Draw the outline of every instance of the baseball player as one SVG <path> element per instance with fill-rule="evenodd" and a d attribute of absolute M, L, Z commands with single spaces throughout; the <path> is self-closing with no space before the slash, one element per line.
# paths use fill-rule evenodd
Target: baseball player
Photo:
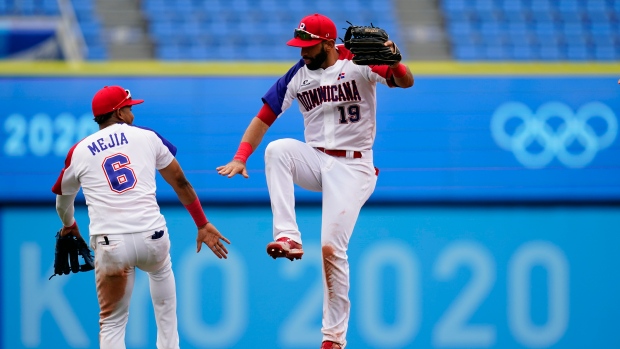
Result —
<path fill-rule="evenodd" d="M 239 174 L 247 178 L 246 160 L 259 144 L 270 125 L 290 107 L 294 99 L 298 100 L 299 109 L 303 116 L 305 142 L 292 139 L 281 139 L 270 143 L 265 150 L 266 177 L 273 213 L 273 241 L 267 245 L 267 253 L 274 258 L 300 259 L 303 254 L 301 234 L 296 223 L 295 210 L 294 183 L 308 190 L 323 192 L 323 202 L 321 236 L 324 294 L 322 328 L 323 338 L 321 349 L 336 349 L 345 347 L 350 308 L 348 296 L 349 286 L 348 243 L 361 208 L 375 188 L 377 173 L 373 165 L 372 147 L 376 130 L 376 84 L 407 88 L 413 86 L 413 76 L 407 67 L 400 63 L 389 66 L 369 66 L 355 65 L 351 60 L 353 56 L 344 46 L 334 43 L 337 36 L 336 26 L 329 18 L 319 14 L 313 14 L 302 19 L 288 45 L 301 48 L 302 59 L 274 84 L 262 98 L 264 104 L 243 135 L 238 151 L 231 162 L 217 168 L 219 174 L 229 177 Z M 390 40 L 384 45 L 396 48 Z"/>
<path fill-rule="evenodd" d="M 170 243 L 166 222 L 157 204 L 155 175 L 157 170 L 173 188 L 197 225 L 197 252 L 201 251 L 202 243 L 206 244 L 218 258 L 226 258 L 228 252 L 223 242 L 230 243 L 206 218 L 194 189 L 188 181 L 175 157 L 176 149 L 172 144 L 152 130 L 133 126 L 132 106 L 144 101 L 131 98 L 131 93 L 119 86 L 106 86 L 97 92 L 92 101 L 92 110 L 99 127 L 99 131 L 83 139 L 69 150 L 64 167 L 52 190 L 56 195 L 56 208 L 64 227 L 61 231 L 62 236 L 69 234 L 81 236 L 74 215 L 74 199 L 78 191 L 82 187 L 88 209 L 90 221 L 90 246 L 95 250 L 95 268 L 96 288 L 100 310 L 100 348 L 121 349 L 125 348 L 124 340 L 130 299 L 134 283 L 136 267 L 148 273 L 151 295 L 155 313 L 157 329 L 157 349 L 179 349 L 177 325 L 175 280 L 171 266 Z"/>

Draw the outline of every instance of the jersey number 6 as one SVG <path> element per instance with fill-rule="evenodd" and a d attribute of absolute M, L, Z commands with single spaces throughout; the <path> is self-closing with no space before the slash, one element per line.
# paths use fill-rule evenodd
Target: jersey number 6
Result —
<path fill-rule="evenodd" d="M 134 188 L 137 182 L 134 171 L 129 166 L 131 163 L 127 155 L 119 153 L 105 158 L 102 164 L 102 166 L 111 190 L 118 193 L 122 193 L 126 191 Z"/>

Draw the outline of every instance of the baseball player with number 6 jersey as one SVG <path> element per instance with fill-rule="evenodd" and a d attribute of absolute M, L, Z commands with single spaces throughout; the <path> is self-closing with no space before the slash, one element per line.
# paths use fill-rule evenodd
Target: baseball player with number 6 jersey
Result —
<path fill-rule="evenodd" d="M 170 255 L 170 241 L 165 220 L 156 202 L 156 169 L 172 187 L 193 218 L 198 230 L 196 241 L 198 253 L 204 242 L 218 258 L 226 258 L 228 252 L 223 242 L 230 243 L 207 219 L 196 194 L 175 158 L 177 148 L 154 131 L 132 125 L 134 118 L 131 107 L 144 101 L 132 99 L 130 91 L 117 86 L 106 86 L 96 93 L 92 102 L 93 113 L 100 130 L 80 141 L 69 150 L 64 167 L 52 190 L 57 195 L 56 208 L 63 225 L 61 236 L 70 235 L 81 236 L 74 217 L 74 200 L 81 186 L 88 206 L 90 243 L 95 252 L 95 272 L 97 296 L 100 307 L 100 349 L 124 349 L 125 328 L 128 321 L 128 311 L 135 278 L 135 267 L 148 273 L 150 289 L 156 320 L 158 349 L 179 349 L 179 339 L 177 326 L 175 282 Z"/>
<path fill-rule="evenodd" d="M 273 241 L 267 245 L 267 253 L 274 258 L 301 259 L 303 254 L 301 233 L 296 222 L 295 210 L 294 183 L 308 190 L 323 192 L 321 238 L 324 294 L 322 328 L 323 336 L 322 349 L 344 348 L 350 311 L 349 293 L 349 267 L 347 259 L 347 247 L 361 208 L 374 190 L 377 178 L 372 149 L 376 130 L 376 84 L 407 88 L 413 86 L 413 76 L 407 67 L 399 62 L 392 65 L 372 66 L 353 64 L 353 54 L 341 45 L 336 45 L 337 31 L 334 23 L 324 15 L 315 14 L 303 18 L 288 45 L 301 48 L 302 59 L 277 81 L 263 97 L 263 107 L 251 122 L 242 138 L 238 151 L 231 162 L 217 168 L 219 174 L 230 177 L 239 174 L 247 178 L 246 160 L 257 147 L 270 126 L 297 99 L 300 111 L 304 119 L 304 142 L 292 139 L 281 139 L 270 143 L 265 150 L 266 176 L 273 214 Z M 283 298 L 279 303 L 286 308 L 291 303 Z M 396 50 L 394 43 L 388 40 L 383 44 Z"/>

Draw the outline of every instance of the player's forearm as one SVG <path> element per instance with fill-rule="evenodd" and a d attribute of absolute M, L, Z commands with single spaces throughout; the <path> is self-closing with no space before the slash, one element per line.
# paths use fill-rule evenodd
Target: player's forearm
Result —
<path fill-rule="evenodd" d="M 243 135 L 241 142 L 248 142 L 252 147 L 254 151 L 262 141 L 263 138 L 269 128 L 269 126 L 257 117 L 253 118 L 253 119 Z"/>
<path fill-rule="evenodd" d="M 393 72 L 393 78 L 396 85 L 402 88 L 408 88 L 414 85 L 414 79 L 412 74 L 409 68 L 405 65 L 400 62 L 390 67 Z"/>
<path fill-rule="evenodd" d="M 238 149 L 233 159 L 241 162 L 246 163 L 249 157 L 258 146 L 261 142 L 265 134 L 270 126 L 258 117 L 254 117 L 244 134 L 241 141 Z"/>
<path fill-rule="evenodd" d="M 71 226 L 75 223 L 74 214 L 75 209 L 74 208 L 74 201 L 76 194 L 71 195 L 56 195 L 56 208 L 58 215 L 62 222 L 63 226 L 67 227 Z"/>
<path fill-rule="evenodd" d="M 180 201 L 185 205 L 189 204 L 194 201 L 197 197 L 193 187 L 187 179 L 180 165 L 175 158 L 168 166 L 164 168 L 159 170 L 160 173 L 164 179 L 173 189 L 177 195 Z"/>
<path fill-rule="evenodd" d="M 172 186 L 179 200 L 183 205 L 187 205 L 191 203 L 196 200 L 197 196 L 195 191 L 190 182 L 185 179 L 181 181 L 180 180 L 178 185 Z"/>

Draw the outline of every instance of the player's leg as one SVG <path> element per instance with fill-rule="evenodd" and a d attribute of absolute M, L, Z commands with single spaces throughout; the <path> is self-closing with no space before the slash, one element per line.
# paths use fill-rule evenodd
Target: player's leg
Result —
<path fill-rule="evenodd" d="M 374 190 L 376 182 L 376 177 L 371 163 L 358 162 L 348 159 L 335 159 L 334 164 L 325 168 L 323 172 L 323 205 L 321 237 L 324 293 L 322 329 L 324 341 L 330 341 L 345 346 L 350 311 L 349 292 L 349 268 L 347 251 L 350 238 L 361 208 Z"/>
<path fill-rule="evenodd" d="M 127 246 L 126 234 L 121 235 L 93 236 L 91 243 L 94 247 L 95 253 L 95 269 L 96 287 L 100 311 L 100 349 L 125 349 L 125 330 L 128 319 L 128 311 L 135 278 L 135 255 L 130 252 L 134 250 L 132 246 Z"/>
<path fill-rule="evenodd" d="M 320 173 L 321 163 L 316 150 L 305 143 L 292 139 L 281 139 L 271 142 L 267 147 L 265 153 L 265 164 L 267 184 L 269 192 L 273 214 L 273 234 L 275 242 L 268 245 L 268 253 L 274 257 L 300 258 L 303 253 L 301 246 L 302 241 L 296 220 L 295 209 L 294 183 L 310 191 L 321 191 L 321 177 Z M 287 238 L 293 241 L 287 243 Z"/>
<path fill-rule="evenodd" d="M 179 349 L 179 340 L 177 320 L 177 305 L 175 280 L 171 265 L 170 248 L 170 241 L 167 229 L 163 229 L 152 232 L 133 235 L 141 241 L 136 243 L 139 256 L 137 266 L 148 273 L 149 277 L 149 284 L 150 292 L 154 309 L 157 329 L 157 340 L 156 345 L 158 349 Z"/>

